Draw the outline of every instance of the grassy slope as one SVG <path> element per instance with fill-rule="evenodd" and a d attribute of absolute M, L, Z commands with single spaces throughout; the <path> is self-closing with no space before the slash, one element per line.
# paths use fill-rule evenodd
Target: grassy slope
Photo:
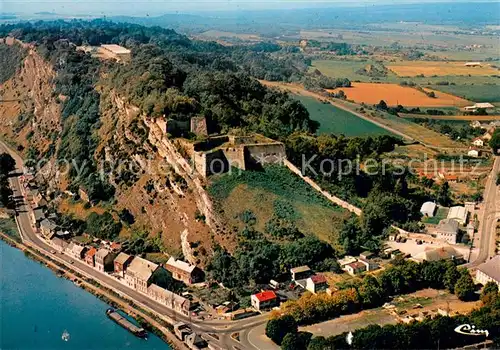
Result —
<path fill-rule="evenodd" d="M 271 166 L 262 171 L 247 171 L 240 173 L 236 170 L 232 173 L 213 178 L 209 191 L 215 203 L 222 211 L 231 226 L 241 229 L 245 226 L 238 216 L 245 210 L 249 210 L 257 217 L 256 227 L 259 231 L 264 232 L 266 222 L 270 219 L 274 211 L 274 205 L 277 200 L 289 203 L 293 208 L 296 215 L 294 221 L 298 228 L 305 234 L 313 234 L 320 238 L 333 244 L 337 243 L 338 231 L 342 220 L 350 215 L 347 211 L 335 206 L 324 198 L 298 177 L 284 167 Z"/>
<path fill-rule="evenodd" d="M 330 104 L 325 104 L 318 101 L 317 99 L 310 97 L 298 95 L 290 95 L 300 101 L 309 111 L 311 119 L 318 121 L 321 125 L 317 133 L 322 134 L 330 133 L 337 134 L 343 134 L 347 136 L 362 136 L 373 135 L 390 134 L 390 132 L 374 124 L 360 118 L 344 110 L 338 108 Z"/>

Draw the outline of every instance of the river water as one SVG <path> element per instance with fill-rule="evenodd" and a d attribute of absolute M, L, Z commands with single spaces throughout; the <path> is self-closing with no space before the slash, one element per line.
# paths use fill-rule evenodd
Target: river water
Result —
<path fill-rule="evenodd" d="M 0 349 L 35 349 L 39 350 L 76 349 L 132 349 L 137 350 L 170 349 L 170 347 L 159 338 L 150 333 L 147 340 L 139 339 L 109 319 L 105 314 L 108 305 L 91 294 L 74 285 L 71 281 L 56 276 L 54 272 L 37 262 L 25 257 L 24 253 L 0 240 Z M 62 335 L 65 331 L 70 334 L 67 342 L 62 339 Z"/>

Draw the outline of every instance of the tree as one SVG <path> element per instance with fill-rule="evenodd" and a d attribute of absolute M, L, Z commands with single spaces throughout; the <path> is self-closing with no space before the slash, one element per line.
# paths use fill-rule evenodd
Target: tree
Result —
<path fill-rule="evenodd" d="M 484 287 L 481 294 L 481 300 L 484 304 L 488 304 L 490 300 L 498 296 L 499 290 L 498 286 L 495 282 L 489 281 Z"/>
<path fill-rule="evenodd" d="M 492 137 L 489 142 L 489 146 L 491 147 L 494 154 L 498 154 L 498 150 L 500 149 L 500 129 L 496 129 L 493 134 Z"/>
<path fill-rule="evenodd" d="M 311 339 L 308 345 L 307 350 L 323 350 L 330 349 L 328 340 L 326 339 L 322 336 L 319 336 L 312 339 Z"/>
<path fill-rule="evenodd" d="M 367 275 L 363 280 L 362 284 L 358 290 L 358 292 L 362 301 L 363 305 L 370 307 L 382 304 L 384 298 L 384 294 L 382 289 L 377 279 L 371 275 Z"/>
<path fill-rule="evenodd" d="M 439 204 L 443 206 L 449 206 L 451 203 L 451 197 L 449 184 L 446 180 L 440 187 L 436 195 L 436 199 Z"/>
<path fill-rule="evenodd" d="M 444 286 L 452 293 L 454 293 L 455 286 L 460 276 L 460 274 L 457 268 L 453 262 L 449 261 L 445 264 L 447 264 L 445 273 L 443 279 L 444 277 Z"/>
<path fill-rule="evenodd" d="M 112 240 L 117 237 L 122 227 L 121 223 L 115 221 L 112 215 L 108 211 L 100 215 L 94 212 L 88 216 L 86 224 L 87 232 L 93 236 L 99 238 Z"/>
<path fill-rule="evenodd" d="M 282 342 L 287 334 L 294 333 L 298 333 L 298 328 L 297 323 L 293 317 L 289 315 L 285 315 L 280 317 L 269 320 L 266 326 L 266 336 L 275 342 L 276 344 L 281 345 Z"/>
<path fill-rule="evenodd" d="M 468 270 L 464 268 L 459 271 L 460 277 L 455 285 L 454 291 L 458 298 L 463 301 L 469 301 L 474 299 L 475 291 L 475 286 L 471 276 Z"/>
<path fill-rule="evenodd" d="M 388 108 L 387 103 L 383 100 L 381 100 L 376 106 L 377 109 L 383 110 L 387 110 Z"/>
<path fill-rule="evenodd" d="M 2 175 L 0 175 L 0 202 L 3 206 L 11 208 L 12 204 L 12 198 L 13 192 L 10 187 L 8 181 L 6 177 Z"/>
<path fill-rule="evenodd" d="M 0 153 L 0 174 L 4 175 L 8 175 L 8 173 L 14 170 L 15 170 L 15 165 L 16 165 L 15 161 L 10 154 L 6 153 L 2 153 L 1 155 Z"/>
<path fill-rule="evenodd" d="M 308 332 L 299 332 L 295 333 L 288 333 L 283 339 L 281 346 L 281 350 L 303 350 L 307 348 L 312 336 L 312 334 Z"/>
<path fill-rule="evenodd" d="M 241 286 L 247 282 L 244 277 L 245 276 L 242 272 L 235 258 L 232 256 L 225 250 L 220 247 L 217 247 L 213 256 L 207 268 L 211 278 L 219 282 L 224 284 L 225 287 L 231 288 Z"/>
<path fill-rule="evenodd" d="M 120 220 L 128 226 L 129 226 L 135 223 L 135 219 L 132 213 L 126 208 L 125 208 L 121 210 L 119 214 Z"/>
<path fill-rule="evenodd" d="M 339 241 L 343 246 L 344 250 L 346 254 L 352 254 L 359 253 L 360 249 L 360 240 L 362 235 L 362 231 L 359 223 L 359 219 L 355 216 L 353 216 L 348 219 L 344 220 L 339 236 Z"/>

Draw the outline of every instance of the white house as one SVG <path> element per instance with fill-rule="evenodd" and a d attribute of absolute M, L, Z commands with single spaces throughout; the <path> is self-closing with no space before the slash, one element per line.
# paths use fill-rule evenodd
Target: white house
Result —
<path fill-rule="evenodd" d="M 449 213 L 448 211 L 447 219 L 453 219 L 457 221 L 461 224 L 463 225 L 467 222 L 468 213 L 465 207 L 461 206 L 454 206 L 456 207 L 451 207 Z"/>
<path fill-rule="evenodd" d="M 466 62 L 465 65 L 467 67 L 480 67 L 482 65 L 481 62 Z"/>
<path fill-rule="evenodd" d="M 480 151 L 477 149 L 472 149 L 468 151 L 468 156 L 470 157 L 474 157 L 476 158 L 480 156 Z"/>
<path fill-rule="evenodd" d="M 251 303 L 254 308 L 259 311 L 265 309 L 269 309 L 277 305 L 278 304 L 278 300 L 277 295 L 273 292 L 275 291 L 262 291 L 262 292 L 251 295 Z"/>
<path fill-rule="evenodd" d="M 477 270 L 476 275 L 476 279 L 478 283 L 485 285 L 489 282 L 493 282 L 497 284 L 500 289 L 500 255 L 496 255 L 495 257 L 480 265 Z"/>
<path fill-rule="evenodd" d="M 327 287 L 328 289 L 328 284 L 326 279 L 324 275 L 319 274 L 311 276 L 307 279 L 306 284 L 306 290 L 310 291 L 311 293 L 315 294 L 321 291 L 326 291 Z"/>
<path fill-rule="evenodd" d="M 341 268 L 343 268 L 347 265 L 357 261 L 357 258 L 352 256 L 345 256 L 345 257 L 340 259 L 337 261 L 339 264 Z"/>
<path fill-rule="evenodd" d="M 131 288 L 141 292 L 147 294 L 147 289 L 151 278 L 153 274 L 159 267 L 158 265 L 139 257 L 135 257 L 130 264 L 127 269 L 125 273 L 125 281 L 127 285 Z"/>
<path fill-rule="evenodd" d="M 457 240 L 458 229 L 459 223 L 454 219 L 445 219 L 440 221 L 436 229 L 436 234 L 437 238 L 447 242 L 451 244 L 456 244 Z"/>
<path fill-rule="evenodd" d="M 484 109 L 486 110 L 495 108 L 495 106 L 489 103 L 476 103 L 475 105 L 469 106 L 464 107 L 464 111 L 472 112 L 476 112 L 479 109 Z"/>
<path fill-rule="evenodd" d="M 423 215 L 429 217 L 434 217 L 434 214 L 436 210 L 436 204 L 432 202 L 429 201 L 422 204 L 420 211 L 422 214 Z"/>
<path fill-rule="evenodd" d="M 148 286 L 147 290 L 148 296 L 159 303 L 179 312 L 183 313 L 185 315 L 189 315 L 189 311 L 191 307 L 191 303 L 190 300 L 183 297 L 172 292 L 157 285 L 152 283 Z"/>
<path fill-rule="evenodd" d="M 483 147 L 484 145 L 484 141 L 483 139 L 478 137 L 479 138 L 476 138 L 472 140 L 472 144 L 477 147 Z"/>
<path fill-rule="evenodd" d="M 351 275 L 354 276 L 367 271 L 369 270 L 369 264 L 363 261 L 359 260 L 357 261 L 349 264 L 344 267 L 344 270 Z"/>

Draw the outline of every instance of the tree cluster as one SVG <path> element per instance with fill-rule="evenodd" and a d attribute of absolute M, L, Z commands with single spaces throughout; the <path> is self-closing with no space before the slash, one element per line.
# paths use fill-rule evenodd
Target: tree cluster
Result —
<path fill-rule="evenodd" d="M 328 350 L 354 348 L 359 349 L 424 349 L 447 348 L 461 348 L 467 345 L 478 343 L 487 340 L 493 340 L 493 348 L 498 348 L 500 344 L 500 296 L 495 285 L 485 286 L 491 290 L 483 295 L 483 306 L 467 315 L 463 315 L 454 317 L 442 316 L 420 322 L 414 322 L 407 324 L 388 325 L 384 326 L 374 325 L 354 331 L 351 345 L 347 344 L 347 333 L 327 338 L 321 337 L 314 337 L 303 349 L 312 350 Z M 464 324 L 474 325 L 478 329 L 490 331 L 488 338 L 481 336 L 470 336 L 458 334 L 454 331 L 456 327 Z"/>
<path fill-rule="evenodd" d="M 380 240 L 389 226 L 395 223 L 402 226 L 413 226 L 420 220 L 419 203 L 428 199 L 421 193 L 408 187 L 409 172 L 405 169 L 398 169 L 378 161 L 368 169 L 362 170 L 361 163 L 365 158 L 372 157 L 377 160 L 382 153 L 392 151 L 399 140 L 390 136 L 384 136 L 360 138 L 346 138 L 342 136 L 327 135 L 315 136 L 298 133 L 294 133 L 286 139 L 287 155 L 290 161 L 305 171 L 307 176 L 314 178 L 325 189 L 363 209 L 363 215 L 360 220 L 354 218 L 345 222 L 340 239 L 347 253 L 355 253 L 362 249 L 371 249 L 376 250 L 380 245 Z"/>
<path fill-rule="evenodd" d="M 359 283 L 349 284 L 342 289 L 329 295 L 324 293 L 314 295 L 306 292 L 298 301 L 288 301 L 283 304 L 280 309 L 281 314 L 292 316 L 298 324 L 308 324 L 330 319 L 364 309 L 381 306 L 385 302 L 389 300 L 391 296 L 410 293 L 424 288 L 447 289 L 455 294 L 462 300 L 474 300 L 475 287 L 469 272 L 465 269 L 460 269 L 451 261 L 425 262 L 421 264 L 400 259 L 394 261 L 392 265 L 375 277 L 368 275 Z"/>
<path fill-rule="evenodd" d="M 0 156 L 0 204 L 8 208 L 12 208 L 14 204 L 12 197 L 13 192 L 10 187 L 8 179 L 9 173 L 15 170 L 15 160 L 7 153 L 2 153 Z"/>
<path fill-rule="evenodd" d="M 324 261 L 334 256 L 334 251 L 330 245 L 312 236 L 308 236 L 280 244 L 268 241 L 257 233 L 253 232 L 254 239 L 249 239 L 240 246 L 233 256 L 221 248 L 217 249 L 207 268 L 211 278 L 230 288 L 240 288 L 247 285 L 251 282 L 256 284 L 265 283 L 282 273 L 287 273 L 290 268 L 303 265 L 307 265 L 313 268 L 323 269 Z M 245 230 L 254 230 L 250 227 Z"/>
<path fill-rule="evenodd" d="M 4 44 L 0 44 L 0 67 L 3 67 L 0 71 L 0 84 L 2 84 L 13 76 L 20 67 L 24 57 L 26 56 L 26 51 L 21 46 L 17 44 L 11 45 Z"/>
<path fill-rule="evenodd" d="M 93 211 L 88 217 L 86 223 L 86 231 L 91 235 L 98 238 L 109 240 L 114 240 L 119 234 L 122 227 L 121 223 L 115 221 L 112 215 L 108 211 L 102 214 L 98 214 Z"/>

